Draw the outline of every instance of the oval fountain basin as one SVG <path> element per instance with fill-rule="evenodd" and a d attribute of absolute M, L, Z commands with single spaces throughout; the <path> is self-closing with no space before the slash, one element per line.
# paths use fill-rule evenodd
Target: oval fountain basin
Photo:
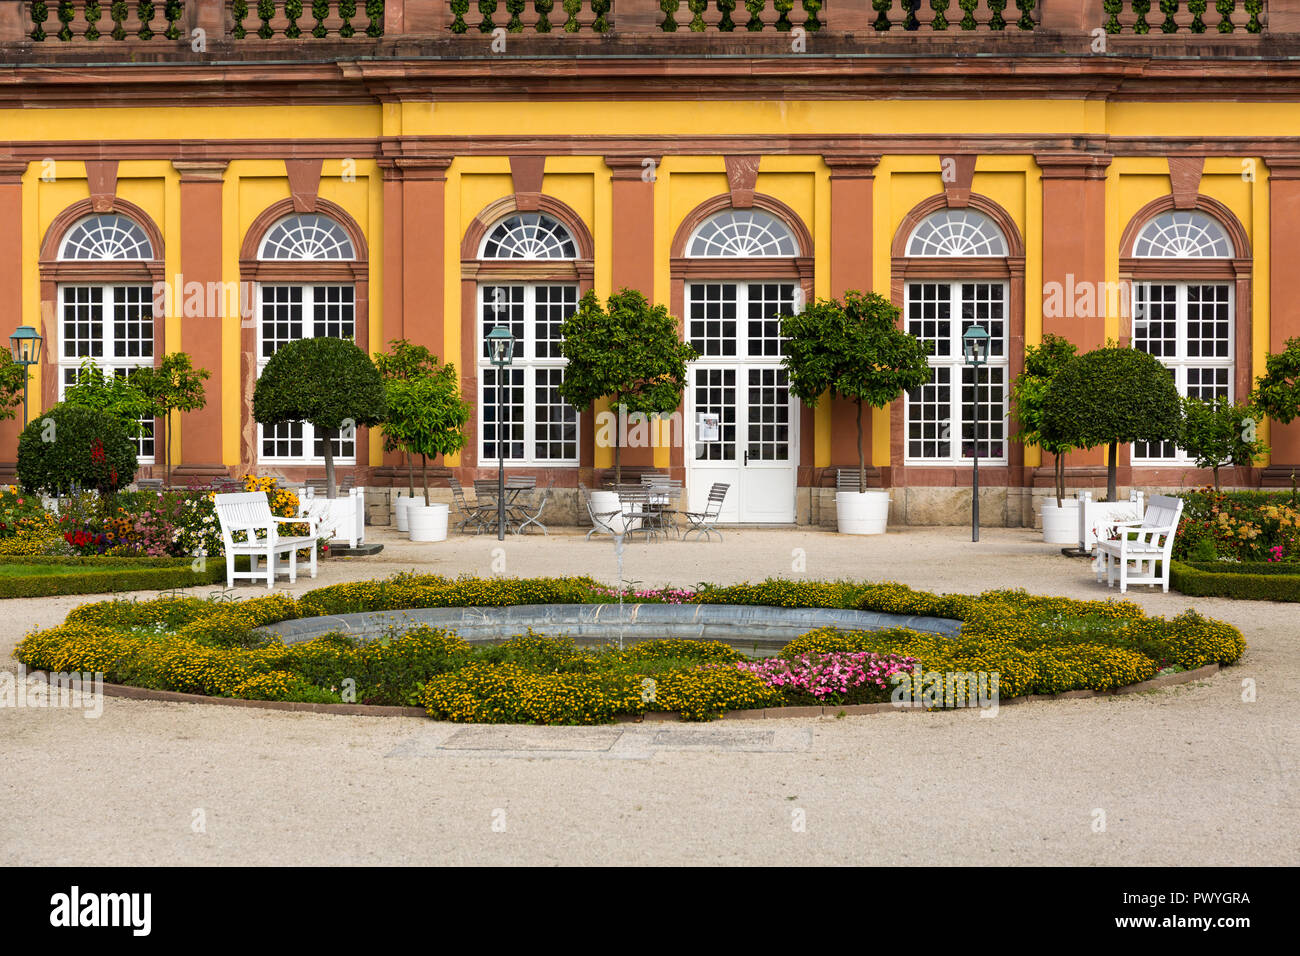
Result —
<path fill-rule="evenodd" d="M 787 643 L 817 628 L 869 631 L 900 627 L 951 637 L 959 634 L 961 622 L 955 620 L 842 609 L 692 604 L 545 604 L 496 607 L 451 607 L 351 613 L 286 621 L 263 628 L 289 645 L 337 632 L 364 639 L 424 625 L 453 632 L 470 643 L 497 643 L 528 632 L 567 637 L 584 646 L 619 642 L 630 644 L 653 639 L 680 639 L 724 642 L 738 651 L 757 656 L 773 656 Z"/>

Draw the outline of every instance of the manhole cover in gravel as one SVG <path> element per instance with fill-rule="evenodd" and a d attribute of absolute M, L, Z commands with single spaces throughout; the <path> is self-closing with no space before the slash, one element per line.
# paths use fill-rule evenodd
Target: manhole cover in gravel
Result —
<path fill-rule="evenodd" d="M 777 732 L 773 730 L 710 730 L 686 728 L 665 728 L 655 732 L 649 746 L 657 750 L 757 751 L 767 751 L 797 749 L 806 749 L 807 741 L 798 742 L 789 740 L 777 741 Z"/>
<path fill-rule="evenodd" d="M 593 752 L 608 751 L 624 732 L 617 728 L 539 727 L 515 727 L 477 726 L 458 730 L 440 744 L 440 749 L 451 750 L 550 752 L 562 751 Z"/>

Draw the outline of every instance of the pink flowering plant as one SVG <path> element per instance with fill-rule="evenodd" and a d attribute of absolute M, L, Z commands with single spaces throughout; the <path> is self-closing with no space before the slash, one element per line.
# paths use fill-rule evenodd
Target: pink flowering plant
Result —
<path fill-rule="evenodd" d="M 790 659 L 777 658 L 739 662 L 734 666 L 757 676 L 770 686 L 782 692 L 791 703 L 836 704 L 856 704 L 888 701 L 894 686 L 893 675 L 901 673 L 911 674 L 917 662 L 916 658 L 893 654 L 846 651 L 808 654 Z"/>
<path fill-rule="evenodd" d="M 631 603 L 687 604 L 693 602 L 697 595 L 696 590 L 681 588 L 666 587 L 653 589 L 640 589 L 628 588 L 623 593 L 623 601 Z M 591 589 L 592 598 L 597 602 L 605 600 L 618 601 L 619 591 L 613 588 L 596 586 Z"/>

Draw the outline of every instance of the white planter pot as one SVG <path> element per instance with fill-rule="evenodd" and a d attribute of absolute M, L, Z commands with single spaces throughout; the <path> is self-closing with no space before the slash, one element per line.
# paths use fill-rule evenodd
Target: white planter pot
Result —
<path fill-rule="evenodd" d="M 394 512 L 397 530 L 403 532 L 409 531 L 408 508 L 414 504 L 418 499 L 400 496 L 395 499 L 394 506 Z"/>
<path fill-rule="evenodd" d="M 634 511 L 622 509 L 617 493 L 610 491 L 591 491 L 592 510 L 596 514 L 610 514 L 620 512 L 626 516 L 635 515 Z M 611 517 L 608 523 L 594 518 L 596 528 L 604 533 L 621 534 L 640 528 L 641 521 L 640 517 Z"/>
<path fill-rule="evenodd" d="M 886 490 L 869 490 L 865 492 L 837 492 L 836 497 L 838 529 L 841 534 L 885 534 L 889 515 L 890 495 Z"/>
<path fill-rule="evenodd" d="M 1092 500 L 1092 492 L 1078 492 L 1079 503 L 1078 512 L 1077 539 L 1081 550 L 1091 552 L 1097 540 L 1099 529 L 1104 531 L 1107 526 L 1117 521 L 1141 520 L 1144 510 L 1143 492 L 1137 491 L 1131 492 L 1128 501 L 1108 502 L 1097 502 Z"/>
<path fill-rule="evenodd" d="M 1055 496 L 1044 500 L 1041 513 L 1043 541 L 1049 544 L 1069 545 L 1077 543 L 1079 531 L 1078 499 L 1063 499 L 1059 507 Z"/>
<path fill-rule="evenodd" d="M 410 540 L 414 542 L 427 542 L 444 541 L 447 537 L 449 514 L 449 505 L 442 503 L 435 503 L 430 505 L 415 504 L 407 506 L 406 513 L 409 526 Z M 418 502 L 423 499 L 413 499 Z"/>

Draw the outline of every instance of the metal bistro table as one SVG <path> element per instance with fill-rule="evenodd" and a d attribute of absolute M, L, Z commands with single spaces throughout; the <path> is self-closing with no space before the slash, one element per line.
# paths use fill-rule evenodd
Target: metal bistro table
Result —
<path fill-rule="evenodd" d="M 645 476 L 642 480 L 643 487 L 648 494 L 646 506 L 647 518 L 654 528 L 665 535 L 674 534 L 680 537 L 680 529 L 677 522 L 678 511 L 674 506 L 676 499 L 682 494 L 682 484 L 680 480 L 674 480 L 658 477 Z"/>
<path fill-rule="evenodd" d="M 511 524 L 524 522 L 525 516 L 519 498 L 526 493 L 532 494 L 536 487 L 536 477 L 525 475 L 508 475 L 505 480 L 505 512 L 506 530 L 512 532 Z M 475 479 L 474 484 L 477 501 L 484 506 L 483 515 L 483 522 L 487 531 L 493 532 L 497 531 L 498 511 L 497 503 L 498 483 L 495 479 Z"/>

